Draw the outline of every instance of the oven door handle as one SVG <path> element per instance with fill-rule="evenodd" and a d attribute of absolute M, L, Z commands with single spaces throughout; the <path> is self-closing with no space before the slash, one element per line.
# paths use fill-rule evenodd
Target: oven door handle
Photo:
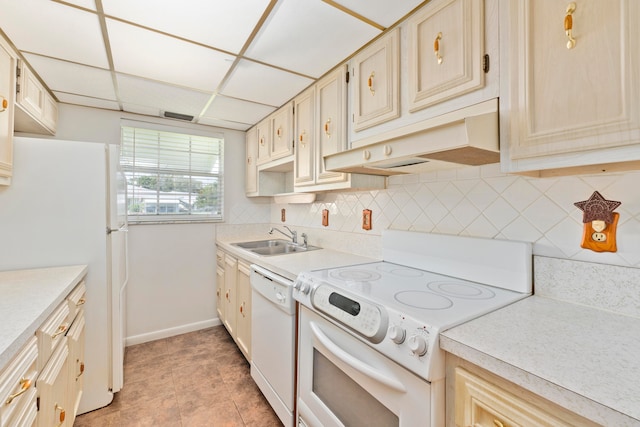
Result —
<path fill-rule="evenodd" d="M 406 393 L 406 389 L 400 381 L 394 378 L 385 375 L 381 373 L 373 367 L 359 360 L 341 348 L 336 344 L 327 336 L 323 333 L 319 326 L 316 325 L 315 322 L 311 321 L 310 326 L 315 338 L 330 352 L 342 361 L 366 376 L 400 392 Z"/>

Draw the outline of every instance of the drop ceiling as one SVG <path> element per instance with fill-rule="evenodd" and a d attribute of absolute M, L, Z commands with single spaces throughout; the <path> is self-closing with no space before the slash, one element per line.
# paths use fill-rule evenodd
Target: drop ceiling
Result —
<path fill-rule="evenodd" d="M 169 112 L 194 116 L 194 123 L 241 130 L 247 129 L 290 99 L 421 4 L 423 0 L 74 0 L 0 0 L 0 28 L 26 61 L 61 103 L 65 103 L 156 116 Z"/>

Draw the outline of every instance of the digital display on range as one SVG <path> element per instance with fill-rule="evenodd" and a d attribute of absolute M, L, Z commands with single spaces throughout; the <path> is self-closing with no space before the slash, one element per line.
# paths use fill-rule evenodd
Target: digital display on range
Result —
<path fill-rule="evenodd" d="M 361 307 L 359 303 L 337 293 L 333 292 L 329 295 L 329 303 L 334 306 L 344 311 L 353 316 L 357 316 L 360 312 Z"/>

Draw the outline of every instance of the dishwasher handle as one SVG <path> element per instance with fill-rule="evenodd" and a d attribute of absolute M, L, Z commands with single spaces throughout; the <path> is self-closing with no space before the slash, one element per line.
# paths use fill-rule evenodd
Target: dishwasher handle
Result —
<path fill-rule="evenodd" d="M 255 264 L 251 264 L 251 270 L 252 270 L 266 279 L 273 281 L 281 285 L 286 286 L 293 286 L 293 281 Z"/>

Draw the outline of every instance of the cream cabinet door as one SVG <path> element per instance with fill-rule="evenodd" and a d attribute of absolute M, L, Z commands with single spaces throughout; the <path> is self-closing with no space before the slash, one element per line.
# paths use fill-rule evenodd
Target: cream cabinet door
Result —
<path fill-rule="evenodd" d="M 259 142 L 257 137 L 258 133 L 257 128 L 253 126 L 246 134 L 246 146 L 245 179 L 245 193 L 248 195 L 252 195 L 258 192 L 258 177 L 257 164 L 258 148 Z"/>
<path fill-rule="evenodd" d="M 270 159 L 273 160 L 288 156 L 293 154 L 292 128 L 292 117 L 293 109 L 292 104 L 286 104 L 275 112 L 272 118 L 272 130 L 270 154 Z"/>
<path fill-rule="evenodd" d="M 224 267 L 216 266 L 216 309 L 218 317 L 221 322 L 224 322 L 224 313 L 225 297 L 224 293 L 225 279 L 225 274 Z"/>
<path fill-rule="evenodd" d="M 256 125 L 258 146 L 257 161 L 258 165 L 264 164 L 270 160 L 271 150 L 271 120 L 267 118 Z"/>
<path fill-rule="evenodd" d="M 66 342 L 59 344 L 56 349 L 40 374 L 36 383 L 36 387 L 39 393 L 40 398 L 38 418 L 38 427 L 49 427 L 54 426 L 63 427 L 70 426 L 68 414 L 70 411 L 70 400 L 68 394 L 68 377 L 69 349 Z"/>
<path fill-rule="evenodd" d="M 13 165 L 13 144 L 14 122 L 15 82 L 16 59 L 0 42 L 0 185 L 9 185 L 11 180 Z"/>
<path fill-rule="evenodd" d="M 69 349 L 69 389 L 68 393 L 69 399 L 69 406 L 67 416 L 69 419 L 69 425 L 73 425 L 82 395 L 84 378 L 85 363 L 85 334 L 86 326 L 84 310 L 80 310 L 68 332 L 67 337 Z"/>
<path fill-rule="evenodd" d="M 318 122 L 316 126 L 317 131 L 316 152 L 316 183 L 320 184 L 347 181 L 348 174 L 326 170 L 323 158 L 326 155 L 334 154 L 345 150 L 347 146 L 347 93 L 346 74 L 348 70 L 344 67 L 338 67 L 337 69 L 319 81 L 316 86 Z"/>
<path fill-rule="evenodd" d="M 315 134 L 314 115 L 315 87 L 312 87 L 295 99 L 295 128 L 297 147 L 295 151 L 294 168 L 294 185 L 297 187 L 311 185 L 315 183 L 315 170 L 314 166 L 315 158 Z"/>
<path fill-rule="evenodd" d="M 386 122 L 399 116 L 399 28 L 396 28 L 366 48 L 352 59 L 352 72 L 354 79 L 353 120 L 353 129 L 357 131 Z"/>
<path fill-rule="evenodd" d="M 237 279 L 237 259 L 225 253 L 224 284 L 224 325 L 232 337 L 235 339 L 236 335 L 236 315 L 237 287 L 236 283 Z"/>
<path fill-rule="evenodd" d="M 24 425 L 35 418 L 37 412 L 36 403 L 36 379 L 38 372 L 36 368 L 37 354 L 37 339 L 33 336 L 8 365 L 0 369 L 0 427 L 10 427 Z"/>
<path fill-rule="evenodd" d="M 508 68 L 510 124 L 508 128 L 508 153 L 504 170 L 509 171 L 544 169 L 556 166 L 574 166 L 640 159 L 640 144 L 640 2 L 633 0 L 584 0 L 561 2 L 553 0 L 523 0 L 509 3 L 504 25 L 505 40 L 509 43 L 509 57 Z M 631 155 L 620 155 L 615 159 L 599 154 L 601 149 L 626 149 Z M 551 156 L 566 154 L 564 160 L 550 161 Z"/>
<path fill-rule="evenodd" d="M 439 0 L 431 2 L 408 21 L 409 33 L 409 111 L 414 111 L 477 89 L 484 86 L 483 58 L 484 54 L 484 2 L 480 0 Z"/>
<path fill-rule="evenodd" d="M 237 332 L 236 339 L 238 346 L 248 361 L 251 361 L 251 300 L 250 265 L 243 261 L 238 261 L 237 286 L 237 323 L 236 328 Z"/>

